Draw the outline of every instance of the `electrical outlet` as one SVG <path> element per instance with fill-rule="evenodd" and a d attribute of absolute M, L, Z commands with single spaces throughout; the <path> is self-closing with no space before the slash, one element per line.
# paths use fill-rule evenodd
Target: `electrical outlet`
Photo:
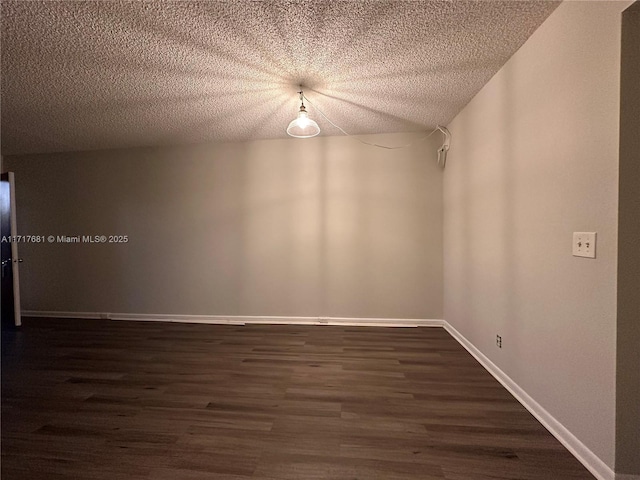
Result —
<path fill-rule="evenodd" d="M 502 348 L 502 337 L 500 335 L 496 335 L 496 345 L 498 348 Z"/>
<path fill-rule="evenodd" d="M 572 252 L 573 256 L 592 258 L 596 258 L 596 232 L 573 232 L 573 241 Z"/>

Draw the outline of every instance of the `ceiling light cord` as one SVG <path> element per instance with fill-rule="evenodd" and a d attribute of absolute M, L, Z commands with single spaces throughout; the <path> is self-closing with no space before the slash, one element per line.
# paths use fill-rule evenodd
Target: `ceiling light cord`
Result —
<path fill-rule="evenodd" d="M 407 144 L 396 146 L 389 146 L 365 141 L 347 132 L 333 122 L 312 102 L 301 92 L 299 92 L 302 99 L 307 100 L 308 104 L 314 107 L 314 108 L 323 118 L 345 135 L 363 144 L 375 147 L 392 150 L 406 148 L 418 143 L 428 138 L 436 132 L 441 131 L 445 137 L 444 143 L 438 150 L 438 164 L 444 168 L 446 161 L 446 153 L 450 148 L 451 135 L 447 128 L 439 125 L 435 129 L 416 140 Z"/>
<path fill-rule="evenodd" d="M 443 145 L 438 149 L 438 156 L 437 161 L 438 165 L 442 164 L 442 168 L 445 168 L 446 164 L 446 159 L 448 151 L 450 147 L 451 139 L 451 134 L 447 128 L 439 125 L 438 124 L 437 129 L 441 131 L 445 137 Z"/>

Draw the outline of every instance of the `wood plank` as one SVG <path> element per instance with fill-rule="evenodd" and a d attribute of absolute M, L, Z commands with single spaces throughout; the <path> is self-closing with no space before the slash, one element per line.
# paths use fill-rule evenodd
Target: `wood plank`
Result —
<path fill-rule="evenodd" d="M 324 480 L 330 479 L 405 480 L 594 479 L 587 470 L 443 329 L 267 325 L 211 325 L 28 318 L 19 332 L 2 332 L 2 479 L 111 479 Z"/>

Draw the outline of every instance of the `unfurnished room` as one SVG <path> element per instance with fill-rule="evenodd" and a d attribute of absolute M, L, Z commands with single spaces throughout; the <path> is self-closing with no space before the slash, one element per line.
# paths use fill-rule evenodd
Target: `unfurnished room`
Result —
<path fill-rule="evenodd" d="M 640 480 L 640 1 L 310 0 L 1 0 L 1 189 L 2 195 L 1 478 L 14 480 Z"/>

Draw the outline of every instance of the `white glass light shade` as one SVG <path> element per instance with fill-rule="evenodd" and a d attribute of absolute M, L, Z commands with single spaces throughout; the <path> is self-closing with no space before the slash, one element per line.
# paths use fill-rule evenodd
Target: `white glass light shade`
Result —
<path fill-rule="evenodd" d="M 290 123 L 287 129 L 288 135 L 298 138 L 309 138 L 317 135 L 320 133 L 320 129 L 316 122 L 308 117 L 308 113 L 303 105 L 298 114 L 297 118 Z"/>

